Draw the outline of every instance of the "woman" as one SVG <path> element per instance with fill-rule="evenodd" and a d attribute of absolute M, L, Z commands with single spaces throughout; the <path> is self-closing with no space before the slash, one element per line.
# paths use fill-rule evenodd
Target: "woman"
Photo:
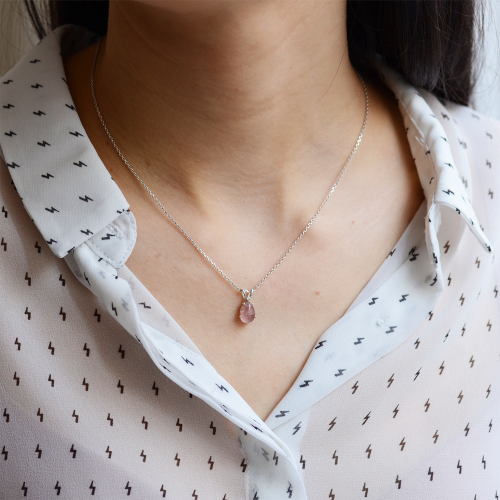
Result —
<path fill-rule="evenodd" d="M 1 498 L 123 498 L 217 499 L 492 498 L 500 491 L 498 285 L 497 241 L 499 125 L 465 107 L 471 94 L 475 8 L 472 2 L 312 2 L 146 1 L 109 3 L 100 3 L 54 2 L 53 22 L 45 38 L 38 13 L 28 5 L 43 40 L 1 81 L 2 156 L 1 295 Z"/>

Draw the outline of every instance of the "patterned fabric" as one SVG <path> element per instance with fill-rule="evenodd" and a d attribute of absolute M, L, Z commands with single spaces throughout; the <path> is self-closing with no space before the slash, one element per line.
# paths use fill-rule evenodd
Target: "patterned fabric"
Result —
<path fill-rule="evenodd" d="M 0 168 L 0 499 L 37 498 L 153 498 L 214 500 L 347 499 L 494 499 L 500 490 L 500 366 L 499 267 L 493 251 L 498 245 L 500 130 L 498 122 L 414 88 L 401 77 L 379 63 L 380 76 L 397 97 L 426 200 L 401 239 L 347 313 L 323 333 L 297 380 L 264 423 L 213 367 L 181 328 L 124 265 L 136 241 L 136 222 L 118 186 L 114 183 L 84 132 L 66 84 L 61 55 L 69 55 L 96 41 L 94 34 L 67 24 L 51 33 L 0 81 L 0 144 L 4 160 Z"/>

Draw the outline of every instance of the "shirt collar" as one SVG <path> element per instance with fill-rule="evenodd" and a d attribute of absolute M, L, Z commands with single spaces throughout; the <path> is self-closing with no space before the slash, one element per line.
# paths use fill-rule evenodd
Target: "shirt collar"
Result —
<path fill-rule="evenodd" d="M 14 183 L 27 210 L 53 252 L 61 257 L 108 226 L 129 206 L 122 193 L 111 177 L 88 138 L 77 114 L 65 78 L 62 57 L 80 50 L 97 40 L 97 36 L 85 29 L 65 24 L 53 31 L 36 46 L 10 71 L 2 78 L 0 88 L 0 122 L 4 133 L 0 137 L 0 146 Z M 491 251 L 490 244 L 482 230 L 470 202 L 471 182 L 467 156 L 455 144 L 457 136 L 460 141 L 458 126 L 444 119 L 446 109 L 430 92 L 418 91 L 401 76 L 378 61 L 377 66 L 381 78 L 396 96 L 406 127 L 409 141 L 427 202 L 426 239 L 430 259 L 438 267 L 440 259 L 438 232 L 441 221 L 440 210 L 442 206 L 449 207 L 462 217 L 484 249 Z M 469 178 L 467 190 L 460 176 L 464 171 Z"/>

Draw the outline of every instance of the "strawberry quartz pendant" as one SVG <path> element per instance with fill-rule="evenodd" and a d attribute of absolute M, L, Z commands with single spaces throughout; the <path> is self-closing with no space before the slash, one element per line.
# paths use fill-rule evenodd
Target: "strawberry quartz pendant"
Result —
<path fill-rule="evenodd" d="M 252 322 L 255 318 L 255 310 L 253 305 L 250 301 L 251 296 L 253 291 L 246 290 L 242 290 L 241 294 L 242 293 L 244 301 L 240 308 L 240 312 L 239 316 L 241 321 L 246 324 Z"/>

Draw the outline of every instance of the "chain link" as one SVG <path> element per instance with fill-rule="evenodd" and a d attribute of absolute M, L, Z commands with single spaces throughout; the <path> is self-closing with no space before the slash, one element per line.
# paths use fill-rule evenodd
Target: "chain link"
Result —
<path fill-rule="evenodd" d="M 356 71 L 364 88 L 366 103 L 366 108 L 364 120 L 360 133 L 354 147 L 342 169 L 335 183 L 318 209 L 301 232 L 296 239 L 282 256 L 263 278 L 251 289 L 243 289 L 239 287 L 234 282 L 201 248 L 186 232 L 166 209 L 156 196 L 139 176 L 132 166 L 128 162 L 112 137 L 104 121 L 97 103 L 94 85 L 94 77 L 97 58 L 101 42 L 103 38 L 101 38 L 98 43 L 95 54 L 92 68 L 91 79 L 91 87 L 92 95 L 96 110 L 100 120 L 112 144 L 119 156 L 155 202 L 161 209 L 172 223 L 194 247 L 212 266 L 224 279 L 243 295 L 244 300 L 250 300 L 252 295 L 274 272 L 303 237 L 317 218 L 319 214 L 334 192 L 340 182 L 360 144 L 364 133 L 367 121 L 369 108 L 369 100 L 367 88 L 361 75 Z"/>

